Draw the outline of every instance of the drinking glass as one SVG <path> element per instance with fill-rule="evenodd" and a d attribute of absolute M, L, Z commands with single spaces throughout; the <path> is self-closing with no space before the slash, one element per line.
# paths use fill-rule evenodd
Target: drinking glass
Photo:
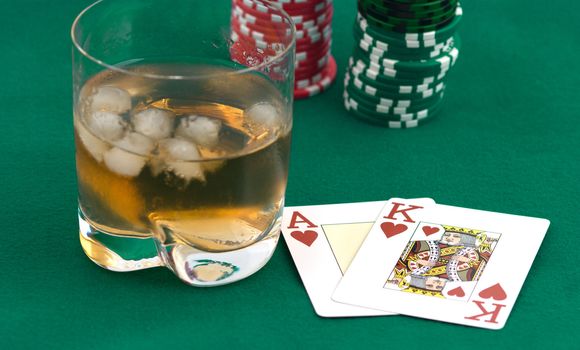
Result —
<path fill-rule="evenodd" d="M 115 271 L 130 271 L 159 266 L 167 267 L 186 283 L 197 286 L 211 286 L 233 282 L 251 275 L 268 262 L 277 244 L 287 179 L 292 123 L 293 77 L 295 48 L 294 29 L 291 19 L 284 11 L 260 0 L 248 0 L 267 8 L 277 19 L 266 23 L 275 37 L 275 45 L 259 47 L 251 40 L 234 36 L 230 29 L 231 6 L 225 1 L 189 0 L 102 0 L 85 9 L 77 18 L 72 26 L 73 55 L 74 131 L 78 185 L 80 240 L 86 255 L 101 267 Z"/>

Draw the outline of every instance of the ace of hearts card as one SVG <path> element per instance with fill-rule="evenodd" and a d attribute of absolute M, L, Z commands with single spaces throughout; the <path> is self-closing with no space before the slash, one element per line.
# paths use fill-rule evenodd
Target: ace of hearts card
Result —
<path fill-rule="evenodd" d="M 340 303 L 331 299 L 331 295 L 372 226 L 386 201 L 368 202 L 292 207 L 285 207 L 282 225 L 282 233 L 316 313 L 322 317 L 345 317 L 391 315 L 391 312 Z M 417 199 L 413 202 L 427 205 L 434 203 L 432 199 Z"/>
<path fill-rule="evenodd" d="M 384 207 L 332 297 L 336 301 L 418 317 L 498 330 L 504 326 L 549 225 L 549 220 L 497 213 L 436 204 L 427 205 L 405 200 L 391 200 Z"/>

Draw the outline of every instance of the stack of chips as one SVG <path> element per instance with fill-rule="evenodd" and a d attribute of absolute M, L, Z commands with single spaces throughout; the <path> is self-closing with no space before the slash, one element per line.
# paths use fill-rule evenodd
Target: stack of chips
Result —
<path fill-rule="evenodd" d="M 405 128 L 416 127 L 440 111 L 445 88 L 445 77 L 458 58 L 460 43 L 456 33 L 462 12 L 457 0 L 358 0 L 358 12 L 354 27 L 356 46 L 345 77 L 344 101 L 346 109 L 356 116 L 367 121 L 393 128 Z"/>
<path fill-rule="evenodd" d="M 291 16 L 295 24 L 296 34 L 296 56 L 294 98 L 306 98 L 317 94 L 328 88 L 335 79 L 337 70 L 335 61 L 331 54 L 333 5 L 331 0 L 273 0 L 269 2 L 283 9 Z M 280 16 L 272 13 L 270 8 L 252 0 L 232 0 L 232 40 L 237 43 L 242 41 L 255 44 L 258 51 L 263 51 L 266 55 L 284 45 L 278 45 L 277 41 L 281 36 L 280 32 L 276 30 L 276 23 L 282 21 Z"/>

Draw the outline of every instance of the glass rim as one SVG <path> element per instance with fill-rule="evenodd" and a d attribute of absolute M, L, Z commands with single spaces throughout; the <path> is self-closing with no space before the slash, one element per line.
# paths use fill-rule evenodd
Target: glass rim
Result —
<path fill-rule="evenodd" d="M 260 64 L 242 69 L 224 73 L 217 73 L 201 75 L 165 75 L 146 73 L 138 73 L 106 62 L 92 55 L 83 48 L 75 34 L 75 30 L 78 26 L 84 15 L 94 7 L 102 3 L 110 1 L 111 0 L 98 0 L 85 8 L 78 14 L 72 24 L 70 32 L 71 38 L 74 48 L 80 52 L 85 57 L 98 65 L 117 72 L 130 75 L 154 79 L 177 80 L 191 80 L 212 78 L 212 76 L 239 75 L 257 71 L 288 55 L 295 45 L 296 39 L 296 32 L 295 25 L 291 17 L 286 11 L 281 8 L 275 7 L 269 0 L 258 0 L 274 7 L 281 12 L 284 17 L 289 23 L 291 32 L 291 39 L 289 44 L 281 51 L 272 56 L 270 60 L 266 60 Z"/>

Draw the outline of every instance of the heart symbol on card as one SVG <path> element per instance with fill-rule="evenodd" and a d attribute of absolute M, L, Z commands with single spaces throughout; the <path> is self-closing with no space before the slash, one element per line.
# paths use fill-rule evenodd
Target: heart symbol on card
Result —
<path fill-rule="evenodd" d="M 391 222 L 385 222 L 380 225 L 380 226 L 382 230 L 387 238 L 390 238 L 399 234 L 407 230 L 407 226 L 404 224 L 395 224 Z"/>
<path fill-rule="evenodd" d="M 486 299 L 503 300 L 507 298 L 507 296 L 504 290 L 500 285 L 498 282 L 497 284 L 496 284 L 481 291 L 479 294 L 480 297 Z"/>
<path fill-rule="evenodd" d="M 317 238 L 318 236 L 317 232 L 312 230 L 306 230 L 304 231 L 292 231 L 290 235 L 295 239 L 306 245 L 306 246 L 310 247 Z"/>
<path fill-rule="evenodd" d="M 425 236 L 429 236 L 438 232 L 439 230 L 439 228 L 438 227 L 428 226 L 423 226 L 422 229 L 425 235 Z"/>
<path fill-rule="evenodd" d="M 465 293 L 461 286 L 460 286 L 453 289 L 449 290 L 447 294 L 450 296 L 464 297 L 465 295 Z"/>

